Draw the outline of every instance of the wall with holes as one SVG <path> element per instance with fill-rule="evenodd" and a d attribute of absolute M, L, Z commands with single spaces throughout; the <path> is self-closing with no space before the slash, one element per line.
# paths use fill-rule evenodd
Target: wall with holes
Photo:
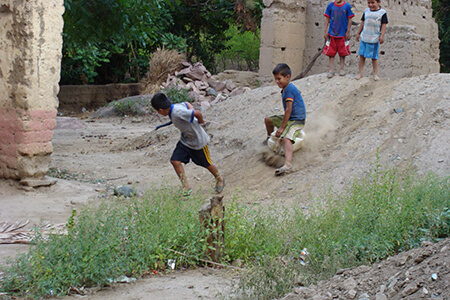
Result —
<path fill-rule="evenodd" d="M 299 1 L 281 0 L 266 0 L 262 23 L 261 34 L 260 76 L 270 81 L 271 71 L 278 62 L 287 62 L 293 70 L 293 77 L 299 74 L 309 63 L 324 43 L 325 10 L 327 5 L 332 1 L 314 0 Z M 387 11 L 389 23 L 387 27 L 386 42 L 380 46 L 379 75 L 385 78 L 398 78 L 439 72 L 439 49 L 438 28 L 432 16 L 431 0 L 415 0 L 403 1 L 381 0 L 381 7 Z M 363 12 L 367 5 L 367 1 L 358 0 L 356 1 L 346 1 L 352 5 L 355 16 L 352 21 L 350 47 L 353 55 L 346 57 L 346 69 L 348 73 L 357 74 L 359 58 L 357 54 L 359 49 L 359 44 L 355 39 Z M 328 72 L 328 57 L 320 55 L 308 75 Z M 366 61 L 365 74 L 369 76 L 372 72 L 371 61 Z M 337 68 L 339 59 L 335 59 L 335 69 Z"/>

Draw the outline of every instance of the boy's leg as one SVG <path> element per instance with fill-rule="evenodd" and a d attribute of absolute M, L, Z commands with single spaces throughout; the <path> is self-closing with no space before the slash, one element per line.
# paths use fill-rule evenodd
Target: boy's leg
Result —
<path fill-rule="evenodd" d="M 359 58 L 359 74 L 354 78 L 358 80 L 362 78 L 363 76 L 363 71 L 365 63 L 365 57 L 362 55 L 360 55 Z"/>
<path fill-rule="evenodd" d="M 177 161 L 171 160 L 171 164 L 172 164 L 175 170 L 175 171 L 179 178 L 182 184 L 182 187 L 183 191 L 188 191 L 190 188 L 190 186 L 187 180 L 183 165 L 182 165 L 181 161 Z"/>
<path fill-rule="evenodd" d="M 380 79 L 378 76 L 378 60 L 376 59 L 372 59 L 373 70 L 374 76 L 374 80 L 376 80 L 376 81 Z"/>
<path fill-rule="evenodd" d="M 220 192 L 224 185 L 224 180 L 219 171 L 217 167 L 213 164 L 212 164 L 208 167 L 207 168 L 209 172 L 215 177 L 216 181 L 216 187 L 215 185 L 216 191 L 220 188 Z"/>
<path fill-rule="evenodd" d="M 269 138 L 271 134 L 274 130 L 274 126 L 270 118 L 271 117 L 267 117 L 264 119 L 267 132 L 267 138 Z"/>
<path fill-rule="evenodd" d="M 286 169 L 288 169 L 292 168 L 293 150 L 293 144 L 291 140 L 287 138 L 284 138 L 283 141 L 284 148 L 285 154 L 285 163 L 284 165 Z"/>
<path fill-rule="evenodd" d="M 329 56 L 329 71 L 328 78 L 329 78 L 333 77 L 334 67 L 334 56 Z"/>
<path fill-rule="evenodd" d="M 345 56 L 340 56 L 340 75 L 343 74 L 344 74 L 345 58 Z"/>

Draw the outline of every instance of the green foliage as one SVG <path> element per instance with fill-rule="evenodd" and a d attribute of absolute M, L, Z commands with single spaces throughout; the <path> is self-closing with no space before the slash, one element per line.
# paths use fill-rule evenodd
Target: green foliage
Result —
<path fill-rule="evenodd" d="M 225 237 L 223 264 L 241 258 L 247 269 L 242 271 L 234 292 L 242 299 L 270 299 L 279 298 L 299 282 L 305 285 L 333 275 L 337 269 L 372 263 L 388 256 L 417 246 L 424 240 L 434 241 L 450 236 L 450 178 L 440 178 L 431 174 L 423 178 L 407 172 L 402 174 L 395 170 L 385 170 L 377 163 L 366 177 L 356 180 L 348 191 L 339 195 L 331 195 L 307 212 L 298 207 L 285 208 L 274 205 L 268 208 L 244 205 L 239 196 L 226 203 L 225 218 Z M 165 269 L 168 259 L 175 259 L 177 268 L 201 265 L 206 251 L 205 231 L 197 219 L 202 196 L 191 196 L 189 201 L 181 201 L 180 196 L 171 189 L 149 192 L 146 196 L 118 202 L 111 199 L 100 204 L 87 206 L 78 214 L 74 211 L 67 224 L 68 235 L 53 235 L 46 239 L 38 235 L 28 253 L 22 254 L 5 271 L 0 290 L 19 296 L 36 297 L 66 294 L 69 287 L 105 286 L 112 280 L 124 275 L 137 277 L 146 272 Z M 305 266 L 300 263 L 300 253 L 305 248 L 309 249 Z"/>
<path fill-rule="evenodd" d="M 433 15 L 438 25 L 439 30 L 440 48 L 440 56 L 441 72 L 446 73 L 450 73 L 450 5 L 449 1 L 441 0 L 432 0 Z"/>
<path fill-rule="evenodd" d="M 112 63 L 114 67 L 107 67 L 108 71 L 116 72 L 112 79 L 123 82 L 127 73 L 133 73 L 137 78 L 146 71 L 140 69 L 142 61 L 148 62 L 148 58 L 144 59 L 140 55 L 148 55 L 158 39 L 158 33 L 163 30 L 155 20 L 162 18 L 170 19 L 170 15 L 168 15 L 163 1 L 155 0 L 151 1 L 133 0 L 102 0 L 98 1 L 72 0 L 65 0 L 65 4 L 63 40 L 62 84 L 73 83 L 99 83 L 96 79 L 100 67 Z"/>
<path fill-rule="evenodd" d="M 246 70 L 257 70 L 259 62 L 260 35 L 259 30 L 255 33 L 248 31 L 240 31 L 234 24 L 226 32 L 227 41 L 224 50 L 219 53 L 216 57 L 220 69 L 225 70 L 225 69 Z"/>
<path fill-rule="evenodd" d="M 333 275 L 338 269 L 373 263 L 394 254 L 417 246 L 424 240 L 434 241 L 450 236 L 450 178 L 439 178 L 431 174 L 424 178 L 420 178 L 411 174 L 399 174 L 394 170 L 383 171 L 380 166 L 376 166 L 367 177 L 361 180 L 356 180 L 350 191 L 337 197 L 330 195 L 325 204 L 317 206 L 307 217 L 298 209 L 294 208 L 289 217 L 289 222 L 277 225 L 282 235 L 285 230 L 290 238 L 286 243 L 285 251 L 280 251 L 276 257 L 266 257 L 255 262 L 249 272 L 245 273 L 238 285 L 239 293 L 245 298 L 270 299 L 277 298 L 291 290 L 296 281 L 306 285 Z M 307 266 L 299 264 L 299 254 L 304 247 L 308 249 Z"/>
<path fill-rule="evenodd" d="M 221 52 L 226 41 L 225 30 L 234 22 L 255 27 L 260 18 L 262 10 L 262 0 L 255 3 L 251 1 L 239 2 L 224 0 L 154 0 L 150 1 L 138 0 L 66 0 L 64 18 L 62 73 L 61 84 L 102 84 L 114 82 L 138 82 L 147 71 L 149 55 L 159 47 L 184 51 L 190 61 L 197 60 L 203 61 L 204 65 L 214 71 L 215 65 L 214 60 L 215 54 Z"/>
<path fill-rule="evenodd" d="M 144 107 L 148 107 L 151 105 L 150 100 L 147 100 L 139 98 L 135 98 L 131 99 L 130 98 L 126 98 L 114 102 L 113 105 L 116 112 L 121 116 L 127 116 L 125 115 L 131 116 L 140 115 L 144 114 L 146 110 L 145 111 Z"/>
<path fill-rule="evenodd" d="M 191 197 L 190 202 L 181 201 L 180 197 L 170 190 L 162 192 L 157 192 L 142 198 L 134 198 L 127 202 L 105 201 L 98 205 L 93 204 L 84 208 L 77 216 L 73 213 L 67 224 L 68 235 L 52 235 L 47 239 L 38 235 L 28 253 L 19 255 L 16 261 L 8 268 L 0 285 L 0 290 L 7 291 L 13 295 L 20 295 L 30 297 L 38 297 L 67 294 L 69 287 L 79 287 L 104 286 L 120 276 L 138 276 L 146 271 L 165 269 L 168 259 L 176 259 L 176 267 L 188 267 L 198 263 L 198 258 L 203 257 L 202 246 L 202 228 L 199 223 L 197 210 L 200 200 Z M 183 252 L 185 256 L 178 255 L 168 249 Z"/>
<path fill-rule="evenodd" d="M 168 87 L 170 88 L 163 89 L 161 92 L 165 94 L 174 104 L 176 103 L 180 103 L 187 102 L 191 103 L 195 100 L 193 96 L 190 95 L 187 89 L 180 88 L 174 87 Z"/>

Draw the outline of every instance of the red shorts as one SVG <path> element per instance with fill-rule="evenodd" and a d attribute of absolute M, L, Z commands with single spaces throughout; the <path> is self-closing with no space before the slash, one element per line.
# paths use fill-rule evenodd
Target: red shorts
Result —
<path fill-rule="evenodd" d="M 350 51 L 349 42 L 345 40 L 345 37 L 334 37 L 330 36 L 328 41 L 327 41 L 323 51 L 323 54 L 329 56 L 329 57 L 333 57 L 338 53 L 340 57 L 346 56 L 350 55 Z"/>

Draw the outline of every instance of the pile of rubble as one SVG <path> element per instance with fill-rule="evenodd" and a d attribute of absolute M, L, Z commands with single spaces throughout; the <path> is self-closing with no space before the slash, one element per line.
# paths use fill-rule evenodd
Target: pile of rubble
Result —
<path fill-rule="evenodd" d="M 187 62 L 182 63 L 184 68 L 173 75 L 168 75 L 167 80 L 161 84 L 161 89 L 170 89 L 175 88 L 188 90 L 188 94 L 195 99 L 194 105 L 205 109 L 211 105 L 221 101 L 225 100 L 229 97 L 241 94 L 251 90 L 249 87 L 238 87 L 229 79 L 225 81 L 219 81 L 214 79 L 210 73 L 204 66 L 202 63 L 198 62 L 193 65 Z"/>

